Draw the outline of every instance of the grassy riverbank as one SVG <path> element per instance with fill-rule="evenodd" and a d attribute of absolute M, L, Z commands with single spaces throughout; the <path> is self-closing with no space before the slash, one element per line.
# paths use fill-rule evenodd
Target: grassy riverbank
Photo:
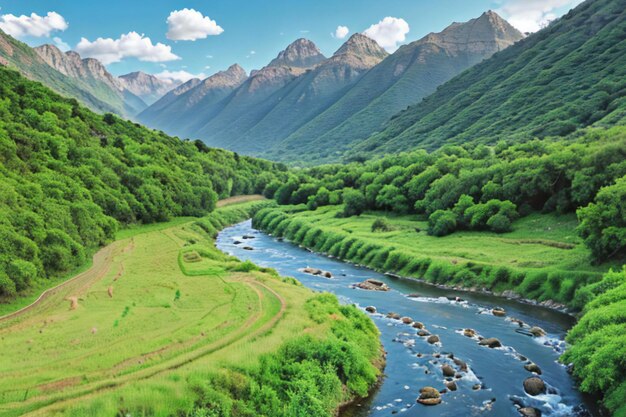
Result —
<path fill-rule="evenodd" d="M 486 289 L 496 292 L 513 291 L 523 297 L 540 301 L 550 300 L 580 310 L 587 301 L 577 296 L 576 289 L 600 280 L 610 265 L 594 266 L 589 262 L 589 253 L 575 232 L 577 222 L 574 215 L 532 214 L 516 221 L 511 232 L 500 234 L 485 232 L 461 231 L 445 237 L 427 235 L 427 222 L 414 215 L 388 215 L 372 212 L 346 218 L 338 217 L 341 206 L 321 207 L 314 211 L 303 211 L 288 206 L 260 211 L 254 219 L 255 226 L 309 248 L 382 271 L 423 279 L 432 283 L 476 289 Z M 385 220 L 384 230 L 372 230 L 373 223 L 383 216 Z"/>
<path fill-rule="evenodd" d="M 227 256 L 215 249 L 212 238 L 219 229 L 248 217 L 266 202 L 247 202 L 218 209 L 207 217 L 158 227 L 138 228 L 123 233 L 121 238 L 99 252 L 90 268 L 20 315 L 0 321 L 0 348 L 4 355 L 0 367 L 0 414 L 8 416 L 38 415 L 99 416 L 121 415 L 182 416 L 293 416 L 296 409 L 308 416 L 331 416 L 339 404 L 357 395 L 364 395 L 377 378 L 376 362 L 380 354 L 376 328 L 366 316 L 351 306 L 340 306 L 333 295 L 316 295 L 293 280 L 279 277 L 274 271 L 259 268 Z"/>

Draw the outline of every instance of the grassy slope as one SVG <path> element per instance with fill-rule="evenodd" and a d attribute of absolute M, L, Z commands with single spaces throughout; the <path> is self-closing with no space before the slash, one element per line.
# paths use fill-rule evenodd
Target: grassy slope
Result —
<path fill-rule="evenodd" d="M 375 218 L 386 214 L 373 212 L 350 218 L 335 218 L 341 207 L 331 206 L 289 215 L 290 220 L 306 221 L 305 231 L 317 228 L 351 238 L 372 245 L 368 252 L 379 253 L 384 258 L 368 255 L 366 248 L 352 255 L 354 261 L 389 271 L 399 272 L 406 276 L 424 277 L 437 283 L 490 288 L 499 291 L 514 289 L 525 296 L 542 300 L 551 299 L 566 303 L 570 302 L 574 291 L 571 285 L 598 281 L 610 265 L 592 266 L 589 262 L 589 253 L 575 233 L 577 222 L 575 215 L 533 214 L 516 221 L 512 232 L 503 234 L 463 231 L 444 237 L 433 237 L 426 234 L 427 223 L 416 216 L 387 216 L 395 230 L 388 232 L 372 232 L 371 227 Z M 492 268 L 506 267 L 509 271 L 518 272 L 529 277 L 527 282 L 520 286 L 511 284 L 517 281 L 511 276 L 508 282 L 493 283 L 489 277 L 479 276 L 462 280 L 451 276 L 466 266 L 476 271 L 475 265 L 486 265 Z M 444 265 L 442 276 L 431 277 L 432 272 L 411 269 L 415 264 L 401 265 L 399 270 L 387 261 L 389 250 L 405 255 L 412 260 L 429 259 Z M 532 277 L 547 274 L 537 289 L 530 285 Z M 547 280 L 551 273 L 557 278 L 559 288 L 548 288 Z M 306 238 L 303 232 L 296 232 L 299 244 Z M 339 247 L 332 248 L 334 244 L 324 250 L 331 253 L 339 251 Z M 267 230 L 276 231 L 278 224 L 274 222 Z M 288 233 L 283 224 L 279 229 L 283 233 Z"/>
<path fill-rule="evenodd" d="M 0 350 L 4 353 L 0 366 L 0 415 L 112 415 L 121 411 L 165 416 L 193 407 L 194 396 L 185 381 L 208 378 L 211 373 L 230 368 L 244 369 L 254 366 L 262 354 L 273 352 L 285 341 L 304 332 L 328 334 L 328 321 L 315 322 L 299 309 L 314 294 L 269 272 L 246 272 L 241 263 L 214 249 L 206 234 L 194 222 L 187 221 L 135 229 L 122 233 L 122 239 L 107 247 L 106 262 L 95 261 L 93 268 L 40 304 L 18 317 L 0 321 Z M 257 202 L 249 202 L 217 210 L 224 220 L 213 224 L 241 220 Z M 78 308 L 72 311 L 68 297 L 78 297 Z M 113 291 L 112 298 L 107 294 L 110 287 Z M 189 253 L 195 262 L 188 262 Z"/>
<path fill-rule="evenodd" d="M 385 130 L 360 143 L 353 151 L 378 153 L 397 152 L 417 148 L 435 149 L 447 143 L 459 144 L 470 140 L 494 143 L 501 139 L 507 140 L 568 134 L 578 128 L 595 124 L 610 126 L 624 121 L 626 84 L 626 60 L 624 35 L 626 31 L 625 4 L 624 0 L 598 0 L 586 2 L 556 22 L 449 81 L 422 102 L 401 113 L 388 123 Z"/>

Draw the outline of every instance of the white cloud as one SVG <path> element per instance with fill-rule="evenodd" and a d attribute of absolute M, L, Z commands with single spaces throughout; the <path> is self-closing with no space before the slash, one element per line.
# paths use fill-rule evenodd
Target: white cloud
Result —
<path fill-rule="evenodd" d="M 349 32 L 349 28 L 347 26 L 343 26 L 339 25 L 336 29 L 334 33 L 331 33 L 331 36 L 338 39 L 343 39 L 347 36 Z"/>
<path fill-rule="evenodd" d="M 153 75 L 158 78 L 164 81 L 172 83 L 177 82 L 183 83 L 188 81 L 193 78 L 205 79 L 207 77 L 205 73 L 193 74 L 183 70 L 174 71 L 165 70 L 161 72 Z"/>
<path fill-rule="evenodd" d="M 18 38 L 27 36 L 38 37 L 49 37 L 53 31 L 63 31 L 67 29 L 69 25 L 63 16 L 55 12 L 48 12 L 46 16 L 40 16 L 33 12 L 30 16 L 22 15 L 18 17 L 11 14 L 0 15 L 0 29 L 12 36 Z"/>
<path fill-rule="evenodd" d="M 111 63 L 118 62 L 125 58 L 130 57 L 149 62 L 163 62 L 181 59 L 177 55 L 173 54 L 170 46 L 160 43 L 153 44 L 150 38 L 133 31 L 126 34 L 122 34 L 119 39 L 105 38 L 99 38 L 92 42 L 83 37 L 76 47 L 76 51 L 85 57 L 91 57 L 100 60 L 103 64 L 107 65 Z"/>
<path fill-rule="evenodd" d="M 409 24 L 403 18 L 386 17 L 376 24 L 372 25 L 362 33 L 374 40 L 383 48 L 391 52 L 397 49 L 399 43 L 405 42 L 406 35 L 410 30 Z"/>
<path fill-rule="evenodd" d="M 70 45 L 65 42 L 59 37 L 53 37 L 53 41 L 54 43 L 61 51 L 65 52 L 70 50 L 71 49 Z"/>
<path fill-rule="evenodd" d="M 546 26 L 551 21 L 558 17 L 556 10 L 566 7 L 575 7 L 584 0 L 507 0 L 497 11 L 515 27 L 523 32 L 535 32 Z"/>
<path fill-rule="evenodd" d="M 185 9 L 172 11 L 167 19 L 168 29 L 167 38 L 176 41 L 181 40 L 190 41 L 194 41 L 198 39 L 203 39 L 210 35 L 218 35 L 224 32 L 223 28 L 218 25 L 215 20 L 211 20 L 208 16 L 204 16 L 199 12 L 193 9 Z"/>

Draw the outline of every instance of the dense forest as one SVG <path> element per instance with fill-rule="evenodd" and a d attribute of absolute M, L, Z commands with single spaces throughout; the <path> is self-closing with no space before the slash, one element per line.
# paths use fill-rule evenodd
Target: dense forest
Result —
<path fill-rule="evenodd" d="M 461 144 L 469 141 L 493 144 L 504 139 L 512 143 L 551 136 L 564 136 L 586 126 L 610 126 L 625 122 L 626 109 L 626 0 L 597 0 L 585 2 L 548 26 L 475 66 L 438 88 L 436 92 L 393 118 L 381 132 L 365 139 L 346 154 L 349 159 L 361 159 L 373 154 L 378 155 L 418 148 L 435 149 L 446 144 Z"/>
<path fill-rule="evenodd" d="M 79 105 L 76 100 L 63 98 L 40 84 L 28 80 L 12 70 L 0 69 L 0 296 L 11 297 L 30 286 L 34 280 L 61 274 L 83 264 L 94 249 L 112 240 L 119 225 L 164 221 L 176 216 L 199 216 L 212 211 L 218 198 L 262 191 L 270 181 L 285 177 L 284 166 L 238 155 L 231 152 L 207 148 L 202 142 L 183 141 L 123 120 L 111 114 L 99 115 Z"/>
<path fill-rule="evenodd" d="M 623 211 L 624 181 L 626 174 L 626 130 L 623 126 L 609 129 L 587 129 L 571 135 L 567 140 L 555 139 L 537 140 L 511 145 L 501 142 L 495 146 L 447 146 L 435 152 L 417 151 L 389 156 L 363 163 L 321 166 L 304 171 L 290 172 L 288 181 L 282 184 L 277 181 L 269 182 L 264 190 L 266 196 L 275 198 L 280 204 L 306 204 L 308 209 L 345 203 L 344 216 L 358 215 L 366 210 L 380 210 L 398 213 L 416 213 L 429 218 L 429 234 L 444 235 L 464 229 L 504 232 L 510 229 L 512 220 L 535 211 L 564 213 L 577 211 L 581 222 L 579 232 L 592 251 L 595 262 L 624 257 L 626 248 L 626 215 Z"/>

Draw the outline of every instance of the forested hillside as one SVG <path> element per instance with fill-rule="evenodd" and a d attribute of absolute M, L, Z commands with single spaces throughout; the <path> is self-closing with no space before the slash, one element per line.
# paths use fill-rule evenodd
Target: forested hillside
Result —
<path fill-rule="evenodd" d="M 79 105 L 76 100 L 63 98 L 38 83 L 30 81 L 10 69 L 0 68 L 0 297 L 11 297 L 30 286 L 33 281 L 66 272 L 83 263 L 93 249 L 113 239 L 116 230 L 120 225 L 164 221 L 176 216 L 199 216 L 211 211 L 219 197 L 251 193 L 261 190 L 272 180 L 282 177 L 281 167 L 269 162 L 239 156 L 231 152 L 207 148 L 202 142 L 182 141 L 120 119 L 110 114 L 98 115 Z"/>
<path fill-rule="evenodd" d="M 434 149 L 450 143 L 459 144 L 470 141 L 493 144 L 502 139 L 512 142 L 557 135 L 564 136 L 584 126 L 609 126 L 626 121 L 626 0 L 596 0 L 585 2 L 559 20 L 469 70 L 440 87 L 434 94 L 392 119 L 381 133 L 374 135 L 354 148 L 350 153 L 353 158 L 363 154 L 381 154 L 419 148 Z"/>

